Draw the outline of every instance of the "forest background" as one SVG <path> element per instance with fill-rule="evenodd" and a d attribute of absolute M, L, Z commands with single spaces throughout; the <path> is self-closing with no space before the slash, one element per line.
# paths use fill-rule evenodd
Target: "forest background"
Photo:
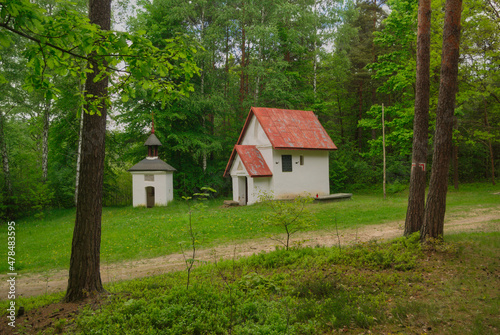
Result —
<path fill-rule="evenodd" d="M 131 205 L 131 176 L 126 170 L 146 156 L 144 143 L 151 129 L 153 113 L 156 134 L 163 144 L 158 156 L 178 170 L 173 176 L 176 197 L 193 194 L 200 186 L 211 186 L 221 197 L 231 193 L 231 182 L 221 176 L 251 106 L 313 110 L 339 149 L 330 154 L 330 192 L 352 191 L 382 183 L 382 105 L 384 109 L 387 153 L 387 178 L 390 192 L 407 188 L 410 176 L 416 68 L 416 38 L 418 2 L 414 0 L 322 1 L 318 0 L 192 1 L 154 0 L 132 4 L 127 1 L 115 3 L 115 23 L 128 22 L 125 29 L 143 34 L 159 47 L 168 38 L 181 34 L 189 36 L 199 47 L 195 57 L 201 74 L 191 80 L 195 91 L 164 104 L 151 96 L 147 87 L 136 87 L 134 96 L 115 96 L 108 118 L 104 186 L 104 206 Z M 74 206 L 80 129 L 81 105 L 78 92 L 83 90 L 77 77 L 46 67 L 57 90 L 54 97 L 38 91 L 27 92 L 23 86 L 33 64 L 28 62 L 28 41 L 12 36 L 16 43 L 0 50 L 1 73 L 6 80 L 0 84 L 0 149 L 3 167 L 0 173 L 0 216 L 43 215 L 44 209 Z M 495 183 L 495 168 L 500 162 L 500 6 L 492 0 L 471 0 L 463 4 L 459 78 L 455 116 L 453 157 L 449 177 L 456 188 L 462 182 L 484 181 Z M 434 124 L 438 94 L 444 8 L 442 0 L 432 2 L 431 71 L 431 89 L 428 170 L 432 164 Z M 59 1 L 37 1 L 47 9 L 47 15 L 59 15 Z M 73 6 L 86 13 L 86 1 L 79 1 Z"/>

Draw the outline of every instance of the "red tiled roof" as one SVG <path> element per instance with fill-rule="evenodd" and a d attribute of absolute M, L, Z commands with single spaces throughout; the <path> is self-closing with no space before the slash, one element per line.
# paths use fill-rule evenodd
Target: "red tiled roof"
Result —
<path fill-rule="evenodd" d="M 265 177 L 272 176 L 272 173 L 260 152 L 255 145 L 236 145 L 235 149 L 242 161 L 247 171 L 251 177 Z"/>
<path fill-rule="evenodd" d="M 232 153 L 223 176 L 228 176 L 233 161 L 237 150 L 236 147 L 254 147 L 256 146 L 242 146 L 240 145 L 254 114 L 270 141 L 273 149 L 292 149 L 315 150 L 336 150 L 337 148 L 317 118 L 312 111 L 291 110 L 283 109 L 252 107 L 241 132 L 237 143 Z M 256 147 L 255 151 L 262 157 Z M 248 167 L 245 165 L 249 173 Z M 268 172 L 272 175 L 271 171 Z"/>
<path fill-rule="evenodd" d="M 317 118 L 312 111 L 291 110 L 271 108 L 266 108 L 252 107 L 239 138 L 237 144 L 240 144 L 251 120 L 252 115 L 255 115 L 269 139 L 274 149 L 298 149 L 321 150 L 336 150 L 337 148 Z"/>

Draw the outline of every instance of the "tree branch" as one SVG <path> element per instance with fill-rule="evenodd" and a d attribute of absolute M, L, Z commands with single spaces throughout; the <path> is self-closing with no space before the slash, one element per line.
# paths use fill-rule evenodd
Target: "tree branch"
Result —
<path fill-rule="evenodd" d="M 67 54 L 68 54 L 76 58 L 78 58 L 83 59 L 88 61 L 89 59 L 88 57 L 77 54 L 70 51 L 57 46 L 51 43 L 45 42 L 41 42 L 41 40 L 32 36 L 29 35 L 23 32 L 8 26 L 7 24 L 1 23 L 0 22 L 0 27 L 2 27 L 20 36 L 28 39 L 35 42 L 40 45 L 43 44 Z"/>

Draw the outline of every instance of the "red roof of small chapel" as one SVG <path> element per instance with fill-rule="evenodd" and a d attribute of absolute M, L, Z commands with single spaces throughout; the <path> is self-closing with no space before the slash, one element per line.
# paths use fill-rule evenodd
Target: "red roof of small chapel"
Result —
<path fill-rule="evenodd" d="M 248 115 L 238 140 L 233 150 L 225 171 L 224 176 L 228 176 L 233 161 L 236 153 L 238 153 L 251 177 L 258 177 L 271 176 L 272 174 L 266 164 L 265 168 L 255 168 L 263 165 L 260 162 L 266 163 L 255 146 L 246 146 L 240 145 L 249 126 L 252 116 L 255 116 L 266 134 L 274 149 L 291 149 L 314 150 L 336 150 L 337 148 L 315 115 L 312 111 L 290 110 L 284 109 L 252 107 Z"/>
<path fill-rule="evenodd" d="M 272 176 L 272 173 L 260 152 L 255 145 L 235 145 L 235 149 L 242 161 L 247 171 L 251 177 L 265 177 Z"/>

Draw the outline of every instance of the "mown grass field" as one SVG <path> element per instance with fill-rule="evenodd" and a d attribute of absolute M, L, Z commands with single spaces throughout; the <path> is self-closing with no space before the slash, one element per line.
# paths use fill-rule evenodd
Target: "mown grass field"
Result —
<path fill-rule="evenodd" d="M 155 257 L 167 254 L 180 252 L 179 243 L 188 240 L 187 228 L 188 224 L 187 205 L 182 201 L 175 201 L 167 207 L 145 208 L 103 208 L 101 257 L 102 263 L 111 263 L 120 261 Z M 68 268 L 75 212 L 73 208 L 69 210 L 54 210 L 47 213 L 44 219 L 27 218 L 16 221 L 16 269 L 18 273 L 29 273 Z M 235 243 L 256 238 L 263 238 L 281 231 L 276 228 L 262 225 L 262 218 L 270 209 L 262 204 L 233 208 L 222 208 L 222 200 L 209 200 L 205 211 L 193 213 L 193 226 L 198 235 L 198 247 L 208 248 L 218 245 Z M 310 204 L 309 208 L 316 218 L 316 230 L 333 230 L 337 224 L 339 229 L 351 227 L 397 221 L 404 222 L 407 203 L 407 192 L 391 194 L 384 200 L 379 190 L 354 194 L 352 200 L 320 204 Z M 459 192 L 450 189 L 447 201 L 447 217 L 459 217 L 471 211 L 494 209 L 498 209 L 500 205 L 500 196 L 493 193 L 500 192 L 500 187 L 486 184 L 462 185 Z M 0 236 L 7 236 L 7 225 L 4 221 L 0 226 Z M 7 262 L 1 262 L 0 273 L 7 273 Z M 3 259 L 7 258 L 7 248 L 1 248 L 0 255 Z"/>

